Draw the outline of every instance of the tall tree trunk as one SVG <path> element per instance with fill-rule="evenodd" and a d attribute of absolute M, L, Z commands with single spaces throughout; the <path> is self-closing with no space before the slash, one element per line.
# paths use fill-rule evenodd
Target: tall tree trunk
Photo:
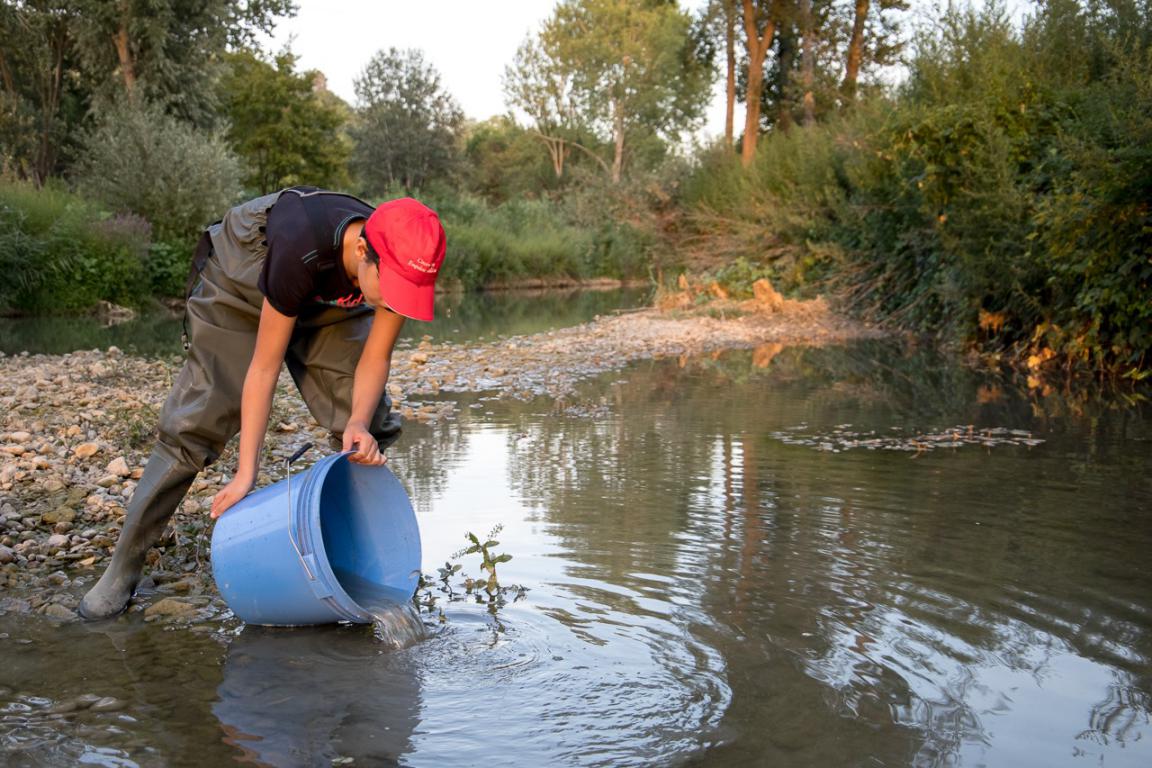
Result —
<path fill-rule="evenodd" d="M 39 187 L 48 179 L 54 170 L 57 154 L 56 130 L 62 93 L 63 79 L 63 62 L 67 40 L 67 32 L 63 21 L 58 21 L 51 33 L 51 47 L 53 55 L 53 66 L 43 82 L 41 101 L 40 141 L 36 154 L 33 175 L 35 184 Z"/>
<path fill-rule="evenodd" d="M 120 6 L 120 22 L 115 36 L 113 40 L 116 49 L 122 77 L 124 81 L 126 91 L 130 98 L 134 96 L 136 81 L 135 67 L 130 46 L 128 27 L 130 17 L 128 3 L 122 2 Z"/>
<path fill-rule="evenodd" d="M 777 62 L 779 97 L 776 105 L 777 115 L 776 127 L 780 130 L 786 132 L 792 127 L 793 119 L 794 100 L 792 82 L 792 74 L 796 43 L 796 30 L 793 23 L 781 25 L 777 32 Z"/>
<path fill-rule="evenodd" d="M 803 97 L 803 125 L 807 127 L 815 124 L 814 75 L 815 68 L 814 55 L 814 29 L 812 13 L 812 0 L 801 0 L 802 50 L 802 86 L 804 90 Z"/>
<path fill-rule="evenodd" d="M 863 52 L 862 48 L 866 18 L 870 7 L 870 0 L 855 0 L 855 15 L 852 33 L 849 44 L 847 57 L 845 78 L 843 85 L 843 91 L 848 100 L 854 100 L 856 92 L 857 79 L 861 65 Z"/>
<path fill-rule="evenodd" d="M 621 181 L 624 152 L 625 139 L 624 132 L 624 116 L 622 104 L 617 100 L 614 104 L 614 127 L 615 149 L 614 158 L 611 175 L 613 184 L 617 184 Z"/>
<path fill-rule="evenodd" d="M 747 88 L 745 96 L 746 112 L 742 151 L 742 164 L 746 167 L 750 164 L 755 155 L 759 129 L 761 96 L 764 78 L 764 62 L 774 37 L 776 24 L 776 0 L 771 3 L 763 34 L 760 32 L 757 18 L 756 5 L 752 0 L 742 0 L 744 25 L 748 58 L 748 69 Z"/>
<path fill-rule="evenodd" d="M 725 147 L 732 148 L 734 135 L 734 116 L 736 96 L 736 70 L 735 37 L 736 17 L 735 0 L 724 0 L 724 5 L 726 40 L 726 107 L 725 130 Z"/>
<path fill-rule="evenodd" d="M 543 139 L 547 147 L 555 176 L 558 180 L 562 178 L 564 167 L 564 163 L 567 152 L 564 140 L 550 136 Z"/>
<path fill-rule="evenodd" d="M 16 91 L 12 75 L 6 59 L 2 51 L 0 51 L 0 80 L 3 84 L 6 91 L 14 95 L 16 94 Z"/>

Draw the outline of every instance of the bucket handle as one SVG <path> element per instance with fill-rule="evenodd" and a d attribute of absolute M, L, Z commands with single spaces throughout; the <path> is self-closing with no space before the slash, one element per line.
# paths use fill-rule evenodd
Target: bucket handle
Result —
<path fill-rule="evenodd" d="M 304 445 L 285 461 L 287 477 L 287 490 L 288 512 L 290 518 L 292 514 L 291 477 L 291 464 L 313 447 L 313 443 L 309 442 Z M 290 520 L 287 527 L 290 540 L 310 581 L 315 581 L 316 578 L 309 566 L 297 543 L 293 534 L 293 527 Z"/>

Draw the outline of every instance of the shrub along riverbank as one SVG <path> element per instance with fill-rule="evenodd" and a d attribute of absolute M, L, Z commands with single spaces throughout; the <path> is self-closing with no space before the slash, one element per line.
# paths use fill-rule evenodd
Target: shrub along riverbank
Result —
<path fill-rule="evenodd" d="M 833 290 L 853 310 L 895 326 L 1017 357 L 1039 372 L 1061 370 L 1144 378 L 1152 345 L 1152 20 L 1149 16 L 1085 12 L 1075 3 L 1047 3 L 1019 30 L 996 8 L 952 12 L 919 41 L 907 81 L 893 97 L 873 100 L 830 122 L 766 135 L 751 168 L 743 168 L 731 152 L 715 151 L 687 182 L 683 200 L 687 252 L 714 255 L 711 278 L 742 284 L 763 275 L 794 291 Z"/>
<path fill-rule="evenodd" d="M 157 233 L 142 216 L 112 213 L 55 183 L 39 189 L 22 182 L 0 181 L 0 314 L 43 314 L 84 311 L 102 300 L 135 307 L 150 298 L 178 297 L 183 290 L 196 234 Z M 645 276 L 643 253 L 613 224 L 598 229 L 572 225 L 558 206 L 546 200 L 510 201 L 495 207 L 467 195 L 432 194 L 425 198 L 441 215 L 448 235 L 449 251 L 441 281 L 444 287 L 468 290 L 513 285 L 518 282 L 573 283 L 601 278 L 636 279 Z"/>

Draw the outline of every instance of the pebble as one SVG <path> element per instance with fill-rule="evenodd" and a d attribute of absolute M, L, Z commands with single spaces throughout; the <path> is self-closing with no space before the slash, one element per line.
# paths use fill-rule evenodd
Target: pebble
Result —
<path fill-rule="evenodd" d="M 48 525 L 54 525 L 61 522 L 73 523 L 76 518 L 76 513 L 72 508 L 62 506 L 50 511 L 44 513 L 41 517 L 41 522 Z"/>
<path fill-rule="evenodd" d="M 78 458 L 85 459 L 92 457 L 99 452 L 100 448 L 98 444 L 91 442 L 87 442 L 76 446 L 73 450 L 74 455 Z"/>
<path fill-rule="evenodd" d="M 112 697 L 103 697 L 91 705 L 90 709 L 94 712 L 113 712 L 121 710 L 126 706 L 124 701 Z"/>
<path fill-rule="evenodd" d="M 111 474 L 121 478 L 127 478 L 131 473 L 131 469 L 128 465 L 124 457 L 117 457 L 110 462 L 106 467 L 106 471 Z"/>
<path fill-rule="evenodd" d="M 65 619 L 76 619 L 77 615 L 74 611 L 60 604 L 52 603 L 47 606 L 43 611 L 44 615 L 54 618 Z"/>
<path fill-rule="evenodd" d="M 70 541 L 68 536 L 64 534 L 52 534 L 47 540 L 46 544 L 50 550 L 54 550 L 64 548 L 70 546 Z"/>
<path fill-rule="evenodd" d="M 162 616 L 185 617 L 197 611 L 198 605 L 176 598 L 164 598 L 148 606 L 145 610 L 145 618 Z"/>
<path fill-rule="evenodd" d="M 0 545 L 0 564 L 6 564 L 11 563 L 16 559 L 13 551 L 9 547 Z"/>

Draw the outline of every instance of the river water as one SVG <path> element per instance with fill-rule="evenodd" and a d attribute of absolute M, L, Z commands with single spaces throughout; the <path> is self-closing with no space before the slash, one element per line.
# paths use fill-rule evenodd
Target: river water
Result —
<path fill-rule="evenodd" d="M 439 342 L 466 342 L 490 340 L 496 337 L 534 333 L 586 322 L 599 314 L 641 306 L 650 296 L 650 288 L 598 290 L 499 291 L 487 293 L 450 293 L 437 295 L 436 319 L 429 323 L 409 322 L 402 331 L 400 346 L 417 342 L 427 333 Z M 116 346 L 128 352 L 146 355 L 182 354 L 180 343 L 182 316 L 159 308 L 142 312 L 132 320 L 105 327 L 92 317 L 49 316 L 18 318 L 0 318 L 0 351 L 6 354 L 33 353 L 62 354 L 78 350 Z"/>
<path fill-rule="evenodd" d="M 455 562 L 454 599 L 433 587 L 423 593 L 427 639 L 393 652 L 366 627 L 269 630 L 229 622 L 190 629 L 142 622 L 138 614 L 106 624 L 59 623 L 11 613 L 0 618 L 0 764 L 13 765 L 199 766 L 241 762 L 279 766 L 379 765 L 644 766 L 1149 766 L 1152 760 L 1152 419 L 1138 401 L 1029 395 L 927 351 L 875 343 L 828 349 L 764 348 L 693 359 L 649 361 L 591 382 L 563 404 L 468 397 L 452 420 L 409 426 L 389 463 L 410 491 L 421 523 L 425 573 Z M 452 555 L 498 525 L 499 581 L 528 589 L 497 606 L 464 594 L 462 579 L 482 576 L 479 555 Z M 55 712 L 80 695 L 113 698 L 104 711 Z"/>

